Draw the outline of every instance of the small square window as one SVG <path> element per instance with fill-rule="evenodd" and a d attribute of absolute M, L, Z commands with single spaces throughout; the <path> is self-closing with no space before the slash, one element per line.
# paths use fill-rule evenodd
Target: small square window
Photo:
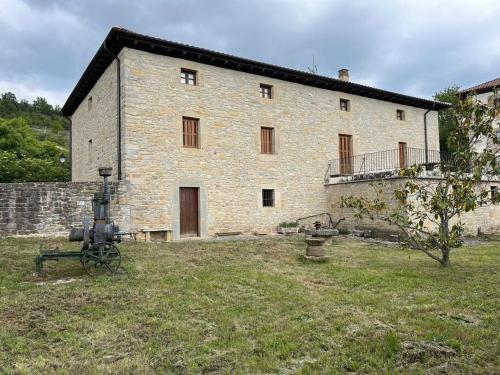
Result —
<path fill-rule="evenodd" d="M 92 110 L 92 96 L 90 96 L 87 101 L 88 107 L 88 111 Z"/>
<path fill-rule="evenodd" d="M 185 69 L 181 69 L 180 77 L 181 83 L 196 86 L 197 84 L 197 72 L 195 71 Z"/>
<path fill-rule="evenodd" d="M 274 207 L 274 190 L 272 189 L 263 189 L 262 192 L 262 197 L 263 207 Z"/>
<path fill-rule="evenodd" d="M 405 114 L 404 110 L 396 110 L 396 114 L 397 120 L 404 121 L 405 119 Z"/>
<path fill-rule="evenodd" d="M 340 99 L 340 110 L 343 111 L 350 111 L 350 101 L 346 99 Z"/>
<path fill-rule="evenodd" d="M 260 84 L 260 94 L 262 98 L 272 99 L 272 85 Z"/>

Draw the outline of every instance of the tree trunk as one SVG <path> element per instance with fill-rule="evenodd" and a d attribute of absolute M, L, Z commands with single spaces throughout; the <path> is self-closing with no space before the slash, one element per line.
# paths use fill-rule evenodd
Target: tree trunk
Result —
<path fill-rule="evenodd" d="M 447 267 L 450 266 L 449 253 L 450 252 L 449 249 L 442 249 L 442 257 L 441 264 L 443 267 Z"/>
<path fill-rule="evenodd" d="M 441 264 L 443 267 L 447 267 L 450 265 L 449 254 L 450 250 L 448 246 L 449 242 L 449 220 L 446 212 L 442 212 L 440 216 L 441 216 L 441 228 L 442 241 L 446 242 L 442 245 L 444 245 L 441 249 L 442 255 Z"/>

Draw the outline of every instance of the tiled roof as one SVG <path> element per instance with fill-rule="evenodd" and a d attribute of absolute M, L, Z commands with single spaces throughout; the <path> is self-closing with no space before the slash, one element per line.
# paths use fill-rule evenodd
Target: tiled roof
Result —
<path fill-rule="evenodd" d="M 494 88 L 496 87 L 500 89 L 500 77 L 495 79 L 494 79 L 474 86 L 469 88 L 460 90 L 460 93 L 468 93 L 472 92 L 479 93 L 477 94 L 482 93 L 490 91 Z"/>
<path fill-rule="evenodd" d="M 65 103 L 62 109 L 64 115 L 71 116 L 90 91 L 99 78 L 123 47 L 146 51 L 151 53 L 179 58 L 194 61 L 201 63 L 273 78 L 334 91 L 338 91 L 385 101 L 426 109 L 437 110 L 447 108 L 451 104 L 411 96 L 379 89 L 351 82 L 347 82 L 337 79 L 261 62 L 162 39 L 136 33 L 132 31 L 117 27 L 113 27 L 91 61 Z"/>

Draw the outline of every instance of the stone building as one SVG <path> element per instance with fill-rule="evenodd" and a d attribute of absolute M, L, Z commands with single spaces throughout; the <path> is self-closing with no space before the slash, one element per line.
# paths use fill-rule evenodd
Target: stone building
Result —
<path fill-rule="evenodd" d="M 497 108 L 496 117 L 493 126 L 496 131 L 497 137 L 500 137 L 500 77 L 477 85 L 472 87 L 460 90 L 460 96 L 463 98 L 467 96 L 472 95 L 474 99 L 486 104 L 490 107 Z M 490 139 L 482 138 L 478 143 L 473 146 L 478 153 L 489 147 L 495 147 Z"/>
<path fill-rule="evenodd" d="M 172 230 L 174 239 L 183 236 L 206 236 L 224 232 L 273 232 L 278 224 L 329 210 L 329 186 L 367 172 L 383 172 L 417 161 L 431 163 L 439 158 L 437 111 L 446 108 L 447 104 L 386 91 L 350 82 L 347 69 L 340 70 L 338 78 L 325 77 L 138 34 L 121 28 L 112 28 L 64 105 L 63 113 L 71 118 L 72 181 L 97 181 L 97 166 L 113 166 L 113 179 L 122 186 L 122 206 L 127 206 L 126 229 L 133 231 L 155 228 Z"/>

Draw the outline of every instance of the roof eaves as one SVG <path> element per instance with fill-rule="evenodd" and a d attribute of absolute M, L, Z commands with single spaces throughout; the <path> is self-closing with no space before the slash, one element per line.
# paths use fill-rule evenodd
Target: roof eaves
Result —
<path fill-rule="evenodd" d="M 211 65 L 220 66 L 224 68 L 246 72 L 330 90 L 344 92 L 376 99 L 428 109 L 433 109 L 437 110 L 449 107 L 447 103 L 409 96 L 351 82 L 347 82 L 334 78 L 244 58 L 189 45 L 140 34 L 123 28 L 113 27 L 108 34 L 103 42 L 112 53 L 118 54 L 123 47 L 127 47 L 153 53 L 181 58 Z M 68 98 L 62 109 L 63 113 L 67 116 L 72 115 L 107 67 L 111 64 L 113 57 L 101 45 Z M 94 73 L 97 78 L 89 79 Z"/>

